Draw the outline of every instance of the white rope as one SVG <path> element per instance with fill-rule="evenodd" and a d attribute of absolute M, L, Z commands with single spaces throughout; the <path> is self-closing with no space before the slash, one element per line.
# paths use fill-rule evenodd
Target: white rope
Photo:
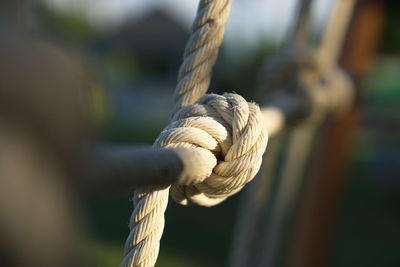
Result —
<path fill-rule="evenodd" d="M 322 37 L 321 44 L 319 50 L 319 58 L 318 60 L 320 65 L 323 66 L 337 64 L 337 61 L 340 55 L 345 35 L 346 35 L 349 24 L 354 7 L 356 3 L 356 0 L 336 0 L 334 4 L 331 19 L 329 19 L 328 23 Z"/>
<path fill-rule="evenodd" d="M 185 49 L 184 58 L 178 77 L 178 85 L 175 92 L 175 103 L 174 114 L 171 124 L 164 129 L 154 144 L 155 147 L 165 147 L 176 149 L 178 153 L 196 163 L 202 167 L 185 174 L 179 179 L 181 183 L 171 187 L 172 197 L 178 202 L 185 205 L 192 203 L 207 206 L 211 206 L 219 203 L 229 196 L 237 192 L 254 177 L 260 168 L 262 157 L 267 144 L 267 134 L 260 109 L 256 104 L 247 102 L 237 94 L 226 94 L 222 96 L 211 94 L 201 97 L 207 90 L 210 82 L 212 68 L 217 57 L 219 47 L 223 39 L 224 27 L 229 14 L 231 0 L 201 0 L 193 27 L 191 36 Z M 125 257 L 120 266 L 154 266 L 159 250 L 159 243 L 164 225 L 164 214 L 168 201 L 169 185 L 163 187 L 143 188 L 134 192 L 134 208 L 129 225 L 131 230 L 125 245 Z"/>
<path fill-rule="evenodd" d="M 287 152 L 277 188 L 278 193 L 276 198 L 270 208 L 270 218 L 267 230 L 262 237 L 263 243 L 261 244 L 265 252 L 262 256 L 259 262 L 261 266 L 273 266 L 277 264 L 279 251 L 282 249 L 284 230 L 283 225 L 287 224 L 289 218 L 293 208 L 296 208 L 296 200 L 300 197 L 301 191 L 301 185 L 303 181 L 305 169 L 312 149 L 313 140 L 317 134 L 318 127 L 328 113 L 340 113 L 344 109 L 349 107 L 353 99 L 354 90 L 353 84 L 345 72 L 342 71 L 338 65 L 338 60 L 343 42 L 354 5 L 355 0 L 337 0 L 326 28 L 323 34 L 322 41 L 320 45 L 315 52 L 316 68 L 314 72 L 303 73 L 302 78 L 303 86 L 309 92 L 313 105 L 310 116 L 304 123 L 296 127 L 289 137 L 289 144 L 287 148 Z"/>
<path fill-rule="evenodd" d="M 262 116 L 263 120 L 263 123 L 267 130 L 269 138 L 276 135 L 284 128 L 285 124 L 285 116 L 281 109 L 279 109 L 275 107 L 266 107 L 261 109 Z"/>
<path fill-rule="evenodd" d="M 178 77 L 178 84 L 174 92 L 175 104 L 174 113 L 180 108 L 189 104 L 193 104 L 198 99 L 206 93 L 209 87 L 212 69 L 217 58 L 219 48 L 223 40 L 224 28 L 230 12 L 231 0 L 201 0 L 198 9 L 197 14 L 192 27 L 192 32 L 185 49 L 183 62 L 179 70 Z"/>
<path fill-rule="evenodd" d="M 175 201 L 185 205 L 192 203 L 205 206 L 211 206 L 219 203 L 229 196 L 237 192 L 248 182 L 253 178 L 258 171 L 261 164 L 261 159 L 266 147 L 267 135 L 263 124 L 261 112 L 256 104 L 246 102 L 240 95 L 226 93 L 222 96 L 216 95 L 207 95 L 199 99 L 194 105 L 190 105 L 180 110 L 174 118 L 175 122 L 171 124 L 162 132 L 155 145 L 168 146 L 190 146 L 196 149 L 206 150 L 204 160 L 210 162 L 210 172 L 195 181 L 190 181 L 190 185 L 180 186 L 173 185 L 171 192 Z"/>
<path fill-rule="evenodd" d="M 215 95 L 207 95 L 201 98 L 193 105 L 186 106 L 176 113 L 172 123 L 162 132 L 155 143 L 155 147 L 184 148 L 181 152 L 186 153 L 186 157 L 193 158 L 194 162 L 204 166 L 196 171 L 191 170 L 189 175 L 180 179 L 183 184 L 172 186 L 171 191 L 173 198 L 178 202 L 185 205 L 192 203 L 207 206 L 211 206 L 219 203 L 229 196 L 237 192 L 256 175 L 259 169 L 267 141 L 267 135 L 263 125 L 261 112 L 257 105 L 247 102 L 241 97 L 235 94 L 224 94 L 223 96 Z M 169 186 L 158 188 L 147 188 L 135 192 L 134 201 L 135 210 L 132 215 L 130 223 L 131 232 L 128 238 L 125 248 L 127 254 L 122 266 L 152 266 L 155 262 L 164 223 L 164 212 L 167 204 Z"/>
<path fill-rule="evenodd" d="M 309 122 L 301 124 L 293 129 L 288 137 L 288 142 L 284 156 L 282 160 L 283 161 L 280 173 L 277 174 L 279 178 L 276 187 L 276 198 L 272 201 L 268 211 L 269 212 L 268 225 L 259 237 L 260 241 L 259 245 L 263 248 L 264 253 L 260 255 L 259 262 L 259 266 L 276 266 L 279 254 L 285 241 L 283 237 L 284 229 L 288 222 L 288 218 L 296 204 L 299 198 L 304 175 L 312 148 L 313 142 L 317 134 L 318 123 Z"/>
<path fill-rule="evenodd" d="M 348 76 L 338 67 L 337 62 L 339 54 L 354 5 L 355 0 L 337 0 L 333 11 L 323 35 L 321 43 L 316 49 L 307 44 L 307 31 L 309 18 L 303 18 L 309 14 L 299 14 L 298 27 L 293 33 L 285 49 L 275 58 L 269 59 L 262 73 L 262 86 L 268 89 L 277 88 L 285 90 L 289 94 L 295 90 L 303 91 L 310 99 L 310 114 L 302 124 L 294 129 L 290 136 L 290 141 L 281 174 L 279 176 L 279 185 L 276 197 L 265 213 L 258 212 L 256 205 L 250 206 L 240 210 L 238 217 L 247 219 L 238 220 L 238 224 L 250 222 L 255 226 L 251 229 L 247 228 L 246 234 L 235 233 L 231 257 L 230 266 L 273 266 L 276 262 L 276 253 L 280 246 L 282 226 L 287 216 L 288 209 L 293 205 L 293 199 L 298 193 L 306 161 L 318 126 L 328 113 L 339 112 L 350 106 L 354 92 L 353 85 Z M 251 194 L 246 194 L 245 201 L 261 205 L 258 196 L 269 192 L 262 188 L 255 188 Z M 301 0 L 299 12 L 309 12 L 311 1 L 307 0 Z M 266 213 L 270 216 L 270 221 L 261 223 Z M 246 229 L 246 225 L 240 225 L 235 228 L 239 231 Z M 265 176 L 258 179 L 269 181 L 270 176 Z M 282 123 L 273 126 L 283 125 L 286 118 L 282 115 Z M 271 200 L 264 196 L 264 202 Z M 262 253 L 253 250 L 257 247 Z M 277 127 L 276 132 L 282 129 Z M 264 228 L 267 222 L 269 227 Z"/>

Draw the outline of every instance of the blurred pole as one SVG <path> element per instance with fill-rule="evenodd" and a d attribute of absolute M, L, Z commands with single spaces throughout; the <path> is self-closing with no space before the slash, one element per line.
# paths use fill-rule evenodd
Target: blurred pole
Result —
<path fill-rule="evenodd" d="M 333 239 L 338 201 L 341 196 L 345 181 L 344 177 L 346 164 L 348 160 L 350 142 L 358 118 L 359 108 L 356 106 L 338 116 L 330 119 L 325 125 L 320 136 L 319 144 L 313 156 L 310 175 L 305 185 L 304 196 L 300 204 L 299 214 L 296 222 L 287 265 L 291 267 L 314 267 L 329 266 L 329 252 Z M 384 17 L 383 1 L 375 0 L 362 0 L 357 3 L 343 50 L 340 62 L 343 68 L 349 71 L 356 79 L 356 84 L 368 68 L 377 48 Z"/>
<path fill-rule="evenodd" d="M 132 192 L 136 187 L 143 186 L 149 186 L 166 185 L 176 183 L 178 179 L 187 168 L 191 169 L 191 166 L 185 166 L 185 160 L 180 158 L 179 154 L 174 149 L 156 149 L 149 146 L 125 146 L 100 145 L 89 149 L 83 153 L 81 171 L 79 174 L 81 184 L 84 190 L 103 193 L 119 192 Z"/>
<path fill-rule="evenodd" d="M 48 153 L 43 145 L 27 127 L 17 126 L 18 122 L 4 120 L 1 113 L 0 118 L 0 223 L 0 266 L 8 266 L 21 267 L 30 266 L 34 267 L 61 266 L 88 266 L 83 261 L 81 250 L 87 240 L 81 236 L 83 232 L 79 223 L 80 221 L 76 212 L 72 195 L 65 184 L 68 177 L 63 172 L 57 159 Z"/>
<path fill-rule="evenodd" d="M 84 95 L 87 83 L 79 65 L 67 53 L 30 32 L 27 27 L 23 8 L 32 1 L 8 1 L 0 1 L 0 220 L 0 266 L 61 266 L 88 266 L 82 254 L 87 241 L 78 210 L 77 196 L 72 186 L 75 177 L 67 174 L 74 160 L 86 132 L 85 107 Z"/>

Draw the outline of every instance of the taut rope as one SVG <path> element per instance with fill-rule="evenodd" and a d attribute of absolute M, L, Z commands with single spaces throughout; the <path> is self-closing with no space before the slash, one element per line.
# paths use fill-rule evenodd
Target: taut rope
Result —
<path fill-rule="evenodd" d="M 218 51 L 223 39 L 224 27 L 228 17 L 231 4 L 231 0 L 201 0 L 198 9 L 189 40 L 184 53 L 184 59 L 178 74 L 178 83 L 175 93 L 175 105 L 171 124 L 165 128 L 154 143 L 154 147 L 168 147 L 198 163 L 203 168 L 198 168 L 193 172 L 184 174 L 179 180 L 181 184 L 169 186 L 145 188 L 136 190 L 133 198 L 134 208 L 129 225 L 131 230 L 125 245 L 125 257 L 120 266 L 154 266 L 159 250 L 159 242 L 164 228 L 164 214 L 168 201 L 168 195 L 170 187 L 173 198 L 178 202 L 185 205 L 192 203 L 208 206 L 217 204 L 238 191 L 253 178 L 260 168 L 261 160 L 267 144 L 267 135 L 260 110 L 256 104 L 247 102 L 237 94 L 228 94 L 220 95 L 210 94 L 203 96 L 209 87 L 212 69 L 217 57 Z"/>
<path fill-rule="evenodd" d="M 312 147 L 312 142 L 317 132 L 317 128 L 325 118 L 327 114 L 337 113 L 349 107 L 353 100 L 354 86 L 347 74 L 338 65 L 338 58 L 355 2 L 355 0 L 336 0 L 329 21 L 322 35 L 322 41 L 315 47 L 310 42 L 310 27 L 312 0 L 299 0 L 298 12 L 294 30 L 290 35 L 283 50 L 277 56 L 269 58 L 260 76 L 260 88 L 271 89 L 279 89 L 280 93 L 285 90 L 285 95 L 279 95 L 280 99 L 284 96 L 292 94 L 292 99 L 301 96 L 307 101 L 297 101 L 306 104 L 306 113 L 303 104 L 295 107 L 296 113 L 304 113 L 290 123 L 294 128 L 289 135 L 282 167 L 276 175 L 272 170 L 276 155 L 271 150 L 267 156 L 268 172 L 257 179 L 256 184 L 251 185 L 252 192 L 246 192 L 241 202 L 242 206 L 239 211 L 232 248 L 230 262 L 230 267 L 253 266 L 275 266 L 282 239 L 282 228 L 286 221 L 300 189 L 306 164 Z M 268 186 L 273 182 L 272 176 L 277 175 L 275 188 L 275 193 L 271 198 Z M 266 90 L 262 91 L 265 98 Z M 290 101 L 283 104 L 290 105 Z M 291 119 L 288 115 L 284 117 Z"/>
<path fill-rule="evenodd" d="M 210 82 L 212 69 L 217 58 L 220 46 L 223 40 L 224 30 L 230 11 L 231 5 L 231 0 L 201 0 L 198 7 L 197 15 L 192 26 L 192 31 L 184 52 L 184 58 L 178 74 L 178 84 L 174 92 L 175 104 L 174 112 L 182 107 L 193 103 L 207 92 Z"/>

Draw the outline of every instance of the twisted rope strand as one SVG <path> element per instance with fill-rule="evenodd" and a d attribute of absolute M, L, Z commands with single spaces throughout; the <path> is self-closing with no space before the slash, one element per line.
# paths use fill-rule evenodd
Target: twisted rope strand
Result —
<path fill-rule="evenodd" d="M 219 49 L 223 39 L 225 25 L 229 16 L 231 4 L 232 0 L 203 0 L 200 1 L 196 17 L 192 27 L 192 32 L 185 49 L 183 58 L 183 62 L 178 73 L 178 83 L 174 95 L 175 105 L 173 113 L 177 112 L 181 107 L 192 104 L 198 99 L 205 94 L 208 89 L 210 82 L 212 69 L 216 61 Z"/>
<path fill-rule="evenodd" d="M 129 224 L 130 232 L 125 245 L 125 257 L 120 266 L 134 266 L 149 267 L 154 266 L 159 250 L 159 242 L 161 238 L 164 226 L 164 214 L 168 201 L 168 195 L 171 188 L 171 196 L 179 203 L 185 205 L 193 203 L 206 206 L 211 206 L 219 203 L 229 196 L 237 192 L 248 182 L 253 178 L 260 168 L 262 155 L 267 145 L 267 134 L 260 109 L 255 103 L 249 103 L 240 96 L 235 94 L 224 94 L 223 96 L 211 94 L 203 96 L 209 87 L 212 69 L 217 57 L 219 48 L 223 39 L 224 27 L 229 15 L 231 0 L 201 0 L 198 9 L 197 16 L 193 24 L 192 32 L 184 52 L 184 58 L 178 74 L 178 83 L 174 94 L 175 98 L 175 105 L 171 124 L 165 128 L 155 142 L 153 146 L 173 148 L 184 157 L 188 157 L 191 162 L 196 162 L 200 167 L 187 173 L 181 174 L 180 184 L 154 188 L 145 188 L 136 190 L 133 200 L 134 208 Z"/>
<path fill-rule="evenodd" d="M 178 73 L 178 84 L 175 91 L 175 105 L 173 113 L 177 111 L 182 107 L 193 103 L 199 98 L 206 93 L 211 79 L 211 71 L 217 57 L 219 48 L 223 40 L 224 26 L 228 18 L 231 4 L 231 0 L 202 0 L 199 4 L 197 14 L 192 27 L 192 32 L 185 49 L 184 54 L 184 59 Z M 120 266 L 154 266 L 159 250 L 159 245 L 164 225 L 164 215 L 166 207 L 168 203 L 168 196 L 170 185 L 163 188 L 136 191 L 134 198 L 134 211 L 132 214 L 129 225 L 131 231 L 127 239 L 125 247 L 125 257 Z"/>
<path fill-rule="evenodd" d="M 129 227 L 131 230 L 125 245 L 125 256 L 120 266 L 137 266 L 144 267 L 149 266 L 154 266 L 159 252 L 159 242 L 161 238 L 164 226 L 164 215 L 168 202 L 169 186 L 162 188 L 153 188 L 136 190 L 133 198 L 134 204 L 134 210 L 131 216 Z"/>

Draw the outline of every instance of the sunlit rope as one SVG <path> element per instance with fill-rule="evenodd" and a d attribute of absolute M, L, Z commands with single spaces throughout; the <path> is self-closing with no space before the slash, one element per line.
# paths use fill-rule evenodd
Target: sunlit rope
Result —
<path fill-rule="evenodd" d="M 154 144 L 155 147 L 166 147 L 174 149 L 200 164 L 204 168 L 197 168 L 195 173 L 189 172 L 186 177 L 180 177 L 180 184 L 170 186 L 143 188 L 136 190 L 133 198 L 134 208 L 129 224 L 130 232 L 125 245 L 125 256 L 120 266 L 154 266 L 159 252 L 159 243 L 164 227 L 164 214 L 168 201 L 169 190 L 176 201 L 184 205 L 193 203 L 201 205 L 210 206 L 217 204 L 238 191 L 253 178 L 260 168 L 262 157 L 267 144 L 267 134 L 260 109 L 256 104 L 248 102 L 236 94 L 227 94 L 221 95 L 210 94 L 203 96 L 208 89 L 210 82 L 212 69 L 217 57 L 219 48 L 222 42 L 225 24 L 229 15 L 231 0 L 201 0 L 198 9 L 189 40 L 184 53 L 184 59 L 178 74 L 178 83 L 175 93 L 175 105 L 171 124 L 164 129 Z"/>

